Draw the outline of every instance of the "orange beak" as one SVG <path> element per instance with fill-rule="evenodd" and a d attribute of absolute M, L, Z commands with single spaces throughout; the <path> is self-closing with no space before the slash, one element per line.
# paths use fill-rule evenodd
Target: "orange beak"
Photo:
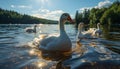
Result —
<path fill-rule="evenodd" d="M 73 22 L 73 21 L 69 15 L 67 19 L 67 20 L 71 22 L 72 24 Z"/>

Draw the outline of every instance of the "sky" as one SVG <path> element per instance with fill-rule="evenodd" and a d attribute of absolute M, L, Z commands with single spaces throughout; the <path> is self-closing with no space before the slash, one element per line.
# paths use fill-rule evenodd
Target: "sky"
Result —
<path fill-rule="evenodd" d="M 64 13 L 69 13 L 72 18 L 74 18 L 76 13 L 76 9 L 77 10 L 80 12 L 81 12 L 85 9 L 98 8 L 107 7 L 112 4 L 115 0 L 0 0 L 0 8 L 10 10 L 12 10 L 22 14 L 26 14 L 37 17 L 42 18 L 53 20 L 59 20 L 61 14 Z"/>

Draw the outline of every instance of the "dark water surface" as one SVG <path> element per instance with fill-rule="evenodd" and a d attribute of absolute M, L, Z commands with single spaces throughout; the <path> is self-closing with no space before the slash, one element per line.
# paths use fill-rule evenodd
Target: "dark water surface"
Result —
<path fill-rule="evenodd" d="M 70 57 L 60 61 L 52 61 L 51 59 L 54 55 L 52 55 L 51 58 L 46 58 L 49 56 L 48 54 L 45 59 L 44 58 L 41 54 L 40 50 L 36 47 L 39 45 L 39 40 L 43 37 L 50 34 L 51 35 L 57 35 L 59 34 L 59 30 L 58 25 L 50 25 L 44 24 L 46 25 L 39 24 L 37 28 L 37 33 L 26 33 L 25 29 L 29 27 L 29 28 L 33 28 L 34 25 L 22 24 L 10 25 L 0 25 L 0 69 L 58 69 L 56 68 L 61 69 L 67 68 L 70 69 L 88 69 L 84 67 L 87 67 L 88 65 L 89 69 L 120 69 L 120 32 L 110 32 L 111 39 L 106 39 L 105 37 L 96 39 L 85 39 L 78 43 L 76 43 L 76 36 L 77 32 L 74 27 L 73 25 L 65 25 L 65 27 L 66 31 L 72 42 L 73 49 L 71 53 L 68 53 L 72 55 Z M 60 58 L 61 54 L 59 57 L 54 57 L 54 59 L 56 59 Z M 106 67 L 102 66 L 103 63 Z M 63 56 L 62 58 L 64 58 Z M 116 67 L 117 65 L 117 68 Z M 92 68 L 93 67 L 95 68 Z"/>

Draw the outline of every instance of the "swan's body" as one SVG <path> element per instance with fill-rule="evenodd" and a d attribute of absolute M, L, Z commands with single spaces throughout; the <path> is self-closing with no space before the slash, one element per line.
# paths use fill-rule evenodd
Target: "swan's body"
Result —
<path fill-rule="evenodd" d="M 85 31 L 83 27 L 84 27 L 84 23 L 80 23 L 78 27 L 78 31 L 77 38 L 79 40 L 83 39 L 87 39 L 92 38 L 91 34 L 93 34 L 89 31 Z"/>
<path fill-rule="evenodd" d="M 88 32 L 89 30 L 92 34 L 97 28 L 89 28 Z"/>
<path fill-rule="evenodd" d="M 33 29 L 31 28 L 27 28 L 26 31 L 28 33 L 36 33 L 36 29 L 37 25 L 35 25 Z"/>
<path fill-rule="evenodd" d="M 102 35 L 102 30 L 100 28 L 100 23 L 97 24 L 97 29 L 94 30 L 92 34 L 93 36 L 97 36 L 98 37 Z"/>
<path fill-rule="evenodd" d="M 71 41 L 67 35 L 64 29 L 64 24 L 66 20 L 71 21 L 71 19 L 69 15 L 70 14 L 65 13 L 63 14 L 62 15 L 60 19 L 59 25 L 60 31 L 60 35 L 57 37 L 53 36 L 44 38 L 45 39 L 41 40 L 39 48 L 40 48 L 40 50 L 54 51 L 63 51 L 61 52 L 70 51 L 72 46 L 72 45 Z"/>

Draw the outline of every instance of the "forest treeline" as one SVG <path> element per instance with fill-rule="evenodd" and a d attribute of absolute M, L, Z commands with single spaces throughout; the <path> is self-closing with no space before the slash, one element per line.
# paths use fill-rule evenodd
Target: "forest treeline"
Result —
<path fill-rule="evenodd" d="M 17 13 L 17 12 L 10 10 L 5 10 L 1 8 L 0 9 L 0 24 L 37 24 L 41 23 L 48 24 L 53 24 L 57 23 L 57 21 L 49 20 L 35 17 L 29 15 Z"/>
<path fill-rule="evenodd" d="M 75 18 L 76 24 L 76 28 L 80 22 L 83 22 L 87 25 L 89 25 L 89 27 L 96 27 L 97 22 L 98 23 L 101 23 L 101 28 L 105 30 L 110 31 L 115 30 L 113 29 L 120 31 L 120 3 L 118 0 L 113 3 L 113 4 L 106 8 L 107 7 L 99 8 L 95 8 L 89 9 L 91 10 L 86 9 L 81 13 L 79 13 L 78 9 L 76 12 Z"/>

